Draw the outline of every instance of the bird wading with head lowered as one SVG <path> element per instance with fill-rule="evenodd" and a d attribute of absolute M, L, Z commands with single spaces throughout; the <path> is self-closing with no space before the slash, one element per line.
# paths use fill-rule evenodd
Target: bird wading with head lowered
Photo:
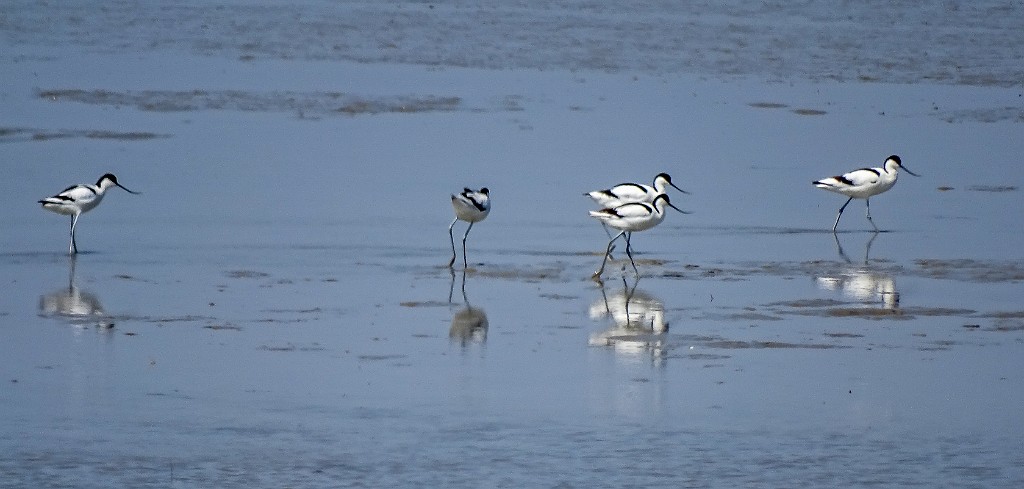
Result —
<path fill-rule="evenodd" d="M 468 267 L 468 261 L 466 257 L 466 241 L 469 233 L 475 223 L 483 220 L 488 216 L 491 207 L 488 188 L 484 187 L 477 192 L 465 187 L 461 193 L 451 195 L 451 201 L 456 216 L 449 227 L 449 232 L 452 249 L 452 257 L 447 267 L 452 268 L 456 259 L 456 252 L 453 231 L 454 225 L 460 220 L 467 221 L 469 225 L 462 240 L 464 267 Z"/>

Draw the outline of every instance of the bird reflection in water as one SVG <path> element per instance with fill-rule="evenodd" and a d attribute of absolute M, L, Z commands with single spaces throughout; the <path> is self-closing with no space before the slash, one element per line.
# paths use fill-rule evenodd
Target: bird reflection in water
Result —
<path fill-rule="evenodd" d="M 473 344 L 485 344 L 489 325 L 485 310 L 471 306 L 466 294 L 466 274 L 464 269 L 462 273 L 461 290 L 464 307 L 453 315 L 449 332 L 449 337 L 451 341 L 459 343 L 463 348 Z M 449 303 L 452 303 L 456 278 L 454 270 L 451 270 L 451 282 L 449 296 Z"/>
<path fill-rule="evenodd" d="M 869 257 L 871 246 L 880 233 L 874 233 L 865 246 L 863 264 L 856 264 L 846 255 L 837 235 L 833 234 L 838 254 L 847 265 L 838 272 L 829 276 L 816 277 L 816 282 L 822 289 L 842 292 L 846 297 L 869 304 L 881 303 L 883 308 L 895 310 L 899 308 L 900 295 L 896 288 L 892 275 L 881 268 L 871 266 Z"/>
<path fill-rule="evenodd" d="M 105 330 L 113 329 L 114 325 L 111 317 L 106 314 L 100 301 L 96 295 L 77 286 L 75 280 L 76 263 L 77 257 L 71 254 L 70 261 L 68 285 L 48 294 L 42 295 L 39 302 L 39 316 L 44 317 L 59 318 L 79 327 L 93 326 Z"/>
<path fill-rule="evenodd" d="M 589 318 L 596 320 L 611 318 L 613 325 L 610 329 L 592 334 L 588 343 L 593 346 L 612 346 L 618 353 L 637 355 L 645 351 L 651 352 L 656 360 L 660 360 L 664 351 L 669 324 L 665 321 L 664 302 L 647 292 L 637 288 L 638 281 L 634 281 L 631 287 L 623 277 L 623 290 L 607 295 L 603 282 L 601 285 L 602 299 L 595 301 L 589 308 Z"/>

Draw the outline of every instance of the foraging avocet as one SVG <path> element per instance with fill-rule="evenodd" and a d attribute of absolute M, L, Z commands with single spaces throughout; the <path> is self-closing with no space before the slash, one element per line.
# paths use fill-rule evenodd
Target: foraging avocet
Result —
<path fill-rule="evenodd" d="M 44 209 L 60 214 L 72 216 L 70 233 L 71 241 L 69 248 L 69 254 L 77 254 L 77 247 L 75 237 L 75 228 L 80 215 L 98 206 L 102 200 L 107 189 L 116 186 L 132 194 L 139 194 L 120 185 L 113 174 L 107 173 L 102 176 L 95 185 L 81 184 L 69 187 L 58 194 L 38 201 Z"/>
<path fill-rule="evenodd" d="M 665 194 L 660 194 L 651 203 L 635 202 L 623 204 L 616 207 L 589 212 L 590 216 L 598 219 L 607 225 L 620 231 L 608 243 L 602 264 L 600 269 L 594 273 L 593 277 L 599 279 L 603 271 L 614 242 L 620 237 L 625 236 L 626 246 L 626 252 L 637 276 L 639 274 L 631 253 L 631 233 L 638 231 L 642 231 L 652 228 L 663 221 L 665 214 L 665 206 L 671 207 L 681 213 L 688 214 L 671 204 L 669 197 Z"/>
<path fill-rule="evenodd" d="M 456 259 L 456 252 L 453 233 L 453 228 L 457 221 L 462 220 L 470 223 L 462 239 L 464 263 L 464 267 L 468 266 L 466 255 L 466 240 L 474 223 L 484 220 L 488 215 L 491 207 L 488 188 L 484 187 L 477 191 L 466 188 L 459 194 L 451 196 L 452 203 L 456 216 L 449 227 L 449 233 L 451 241 L 453 254 L 448 266 L 452 267 Z"/>
<path fill-rule="evenodd" d="M 856 198 L 865 200 L 867 209 L 867 218 L 877 233 L 878 229 L 871 218 L 869 198 L 887 191 L 893 187 L 898 177 L 898 170 L 902 169 L 912 176 L 919 176 L 904 167 L 898 155 L 891 155 L 885 161 L 882 167 L 858 169 L 842 175 L 825 178 L 811 183 L 817 187 L 850 197 L 839 210 L 833 229 L 835 233 L 844 210 L 851 201 Z"/>
<path fill-rule="evenodd" d="M 585 194 L 604 208 L 613 208 L 626 203 L 635 202 L 643 202 L 650 203 L 659 195 L 664 194 L 669 186 L 685 194 L 689 194 L 671 182 L 671 177 L 666 173 L 660 173 L 653 179 L 653 186 L 634 183 L 623 183 L 608 189 L 591 191 Z"/>

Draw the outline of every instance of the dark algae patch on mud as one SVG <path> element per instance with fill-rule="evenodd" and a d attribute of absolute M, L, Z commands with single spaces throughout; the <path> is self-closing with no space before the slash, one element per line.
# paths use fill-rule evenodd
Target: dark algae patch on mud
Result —
<path fill-rule="evenodd" d="M 123 132 L 107 130 L 89 129 L 51 129 L 29 128 L 0 128 L 0 143 L 26 142 L 31 141 L 42 142 L 56 140 L 80 138 L 87 139 L 129 141 L 145 141 L 172 137 L 169 135 L 143 131 L 133 131 Z"/>
<path fill-rule="evenodd" d="M 1004 260 L 989 261 L 972 259 L 920 259 L 915 262 L 923 276 L 927 277 L 984 283 L 1015 282 L 1024 280 L 1024 262 Z"/>
<path fill-rule="evenodd" d="M 246 112 L 291 112 L 303 118 L 316 117 L 334 114 L 349 115 L 400 113 L 450 112 L 461 110 L 472 110 L 503 111 L 509 109 L 500 104 L 487 108 L 467 108 L 460 97 L 448 95 L 416 95 L 374 96 L 325 91 L 319 92 L 276 91 L 265 92 L 240 90 L 205 90 L 201 89 L 181 91 L 159 90 L 130 91 L 69 89 L 49 89 L 39 91 L 37 97 L 54 102 L 72 102 L 93 105 L 121 107 L 132 107 L 138 110 L 154 112 L 180 112 L 222 110 Z"/>

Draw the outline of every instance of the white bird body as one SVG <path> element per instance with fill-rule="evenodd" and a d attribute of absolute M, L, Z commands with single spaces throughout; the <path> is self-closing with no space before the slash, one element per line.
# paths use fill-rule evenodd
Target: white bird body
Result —
<path fill-rule="evenodd" d="M 882 167 L 858 169 L 841 175 L 826 178 L 812 182 L 817 187 L 850 197 L 846 203 L 841 207 L 833 228 L 835 232 L 844 210 L 851 200 L 855 198 L 866 200 L 867 217 L 876 231 L 878 230 L 870 215 L 870 207 L 869 198 L 887 191 L 894 186 L 898 178 L 900 168 L 914 176 L 918 176 L 903 166 L 899 156 L 891 155 L 885 161 Z"/>
<path fill-rule="evenodd" d="M 466 257 L 466 240 L 474 223 L 484 220 L 489 214 L 491 207 L 488 188 L 484 187 L 477 191 L 465 187 L 462 193 L 451 195 L 452 204 L 456 217 L 448 228 L 451 241 L 453 254 L 448 266 L 452 267 L 456 259 L 456 253 L 453 232 L 454 225 L 460 220 L 467 221 L 469 225 L 462 240 L 464 261 L 464 267 L 468 267 L 468 261 Z"/>
<path fill-rule="evenodd" d="M 634 202 L 622 204 L 616 207 L 603 209 L 595 211 L 589 211 L 590 216 L 598 219 L 610 227 L 626 232 L 642 231 L 652 228 L 663 221 L 665 216 L 665 207 L 668 201 L 667 197 L 652 203 Z"/>
<path fill-rule="evenodd" d="M 670 207 L 682 213 L 688 213 L 673 206 L 667 194 L 660 194 L 650 203 L 635 202 L 623 204 L 616 207 L 589 212 L 590 216 L 599 219 L 604 224 L 621 231 L 609 241 L 601 267 L 593 276 L 598 279 L 603 271 L 614 242 L 620 237 L 625 235 L 626 245 L 626 253 L 630 260 L 635 272 L 639 274 L 632 256 L 630 239 L 633 232 L 648 230 L 659 224 L 664 220 L 666 207 Z"/>
<path fill-rule="evenodd" d="M 608 189 L 591 191 L 585 194 L 603 208 L 613 208 L 626 203 L 637 202 L 651 203 L 659 195 L 664 194 L 669 186 L 675 188 L 684 194 L 688 193 L 673 184 L 669 175 L 665 173 L 661 173 L 654 178 L 653 186 L 634 183 L 623 183 Z"/>
<path fill-rule="evenodd" d="M 60 214 L 72 216 L 71 233 L 71 243 L 69 249 L 70 254 L 78 253 L 75 238 L 75 228 L 80 215 L 91 210 L 100 204 L 107 190 L 115 186 L 133 194 L 139 194 L 120 185 L 113 174 L 107 173 L 102 176 L 95 185 L 85 184 L 74 185 L 55 195 L 38 201 L 44 209 Z"/>
<path fill-rule="evenodd" d="M 97 206 L 102 201 L 106 188 L 101 186 L 93 185 L 80 184 L 68 188 L 55 196 L 46 198 L 39 201 L 43 206 L 44 209 L 63 215 L 73 215 L 86 212 Z"/>
<path fill-rule="evenodd" d="M 824 189 L 850 197 L 865 199 L 886 192 L 894 186 L 898 178 L 898 171 L 902 166 L 898 156 L 893 155 L 887 159 L 883 167 L 858 169 L 841 175 L 826 178 L 813 182 L 816 187 Z"/>
<path fill-rule="evenodd" d="M 457 219 L 472 223 L 479 222 L 486 218 L 490 210 L 489 189 L 483 188 L 479 191 L 474 191 L 466 187 L 460 194 L 451 196 L 453 206 Z"/>

